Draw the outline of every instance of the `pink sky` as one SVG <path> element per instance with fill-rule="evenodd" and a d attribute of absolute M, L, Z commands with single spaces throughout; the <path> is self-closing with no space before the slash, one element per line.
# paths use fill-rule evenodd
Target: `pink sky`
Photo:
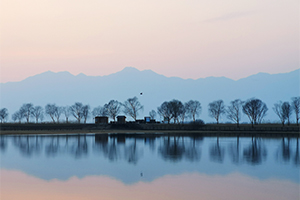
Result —
<path fill-rule="evenodd" d="M 270 199 L 274 200 L 289 199 L 299 199 L 299 185 L 290 181 L 268 180 L 261 181 L 253 178 L 236 173 L 223 176 L 216 175 L 210 176 L 195 173 L 191 174 L 171 175 L 167 175 L 150 182 L 140 182 L 130 185 L 126 185 L 119 181 L 105 176 L 90 176 L 80 179 L 73 177 L 66 181 L 55 180 L 47 181 L 25 174 L 23 172 L 7 170 L 1 170 L 1 177 L 0 198 L 8 200 L 18 199 L 27 200 L 54 200 L 66 200 L 70 199 L 74 200 L 85 199 L 93 200 L 94 199 L 120 199 L 127 200 L 139 199 L 147 200 L 154 199 L 175 200 L 190 199 L 188 200 L 199 199 L 212 200 L 223 199 L 238 200 L 242 199 L 247 200 L 261 200 Z"/>
<path fill-rule="evenodd" d="M 209 76 L 225 76 L 230 78 L 237 79 L 261 72 L 274 73 L 288 72 L 299 68 L 299 0 L 260 0 L 198 1 L 194 0 L 184 1 L 180 0 L 150 1 L 92 0 L 88 1 L 76 0 L 38 0 L 0 0 L 0 26 L 1 30 L 0 57 L 1 71 L 0 82 L 19 81 L 27 77 L 50 70 L 55 72 L 62 71 L 68 71 L 75 75 L 81 73 L 88 75 L 107 75 L 121 70 L 128 65 L 140 70 L 149 69 L 166 76 L 176 76 L 184 78 L 201 78 Z"/>

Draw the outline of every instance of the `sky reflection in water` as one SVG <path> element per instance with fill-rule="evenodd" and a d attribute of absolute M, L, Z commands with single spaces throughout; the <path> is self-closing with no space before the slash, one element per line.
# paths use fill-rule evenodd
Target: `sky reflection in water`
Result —
<path fill-rule="evenodd" d="M 131 137 L 113 135 L 100 137 L 92 135 L 75 135 L 73 136 L 24 136 L 20 137 L 8 136 L 1 136 L 0 144 L 1 150 L 1 197 L 8 200 L 10 195 L 23 195 L 31 199 L 40 199 L 43 195 L 50 199 L 99 199 L 99 196 L 103 199 L 146 199 L 199 199 L 199 195 L 204 199 L 246 199 L 245 196 L 249 199 L 299 199 L 299 172 L 300 166 L 299 143 L 297 139 L 279 138 L 275 139 L 249 138 L 181 137 Z M 10 196 L 14 199 L 18 198 Z"/>

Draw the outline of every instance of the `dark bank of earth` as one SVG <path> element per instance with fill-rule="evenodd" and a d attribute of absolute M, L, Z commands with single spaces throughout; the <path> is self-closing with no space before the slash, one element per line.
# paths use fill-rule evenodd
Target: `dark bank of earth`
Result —
<path fill-rule="evenodd" d="M 133 123 L 119 124 L 50 124 L 52 123 L 44 124 L 14 124 L 6 123 L 0 125 L 0 131 L 2 135 L 9 134 L 39 134 L 82 133 L 135 133 L 154 134 L 161 133 L 163 134 L 188 135 L 217 136 L 253 136 L 280 137 L 284 136 L 295 137 L 300 137 L 300 131 L 299 126 L 293 125 L 281 127 L 283 125 L 275 124 L 261 124 L 253 127 L 248 124 L 244 124 L 239 127 L 233 124 L 208 124 L 204 125 L 194 124 L 137 124 Z"/>

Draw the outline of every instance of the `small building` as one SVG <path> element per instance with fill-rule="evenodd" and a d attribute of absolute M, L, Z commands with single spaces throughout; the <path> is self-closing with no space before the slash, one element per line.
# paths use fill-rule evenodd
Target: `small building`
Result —
<path fill-rule="evenodd" d="M 108 117 L 104 116 L 96 116 L 95 119 L 95 123 L 98 124 L 108 124 Z"/>
<path fill-rule="evenodd" d="M 126 116 L 117 116 L 117 123 L 123 124 L 126 123 Z"/>
<path fill-rule="evenodd" d="M 144 117 L 145 124 L 146 123 L 150 123 L 151 117 Z"/>

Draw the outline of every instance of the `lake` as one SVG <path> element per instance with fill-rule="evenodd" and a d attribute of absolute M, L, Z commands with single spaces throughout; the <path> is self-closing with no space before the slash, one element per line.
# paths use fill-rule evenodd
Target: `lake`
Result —
<path fill-rule="evenodd" d="M 298 138 L 215 137 L 200 137 L 196 135 L 186 136 L 171 136 L 160 134 L 147 135 L 143 134 L 75 134 L 73 135 L 42 135 L 0 136 L 1 175 L 0 198 L 4 200 L 17 199 L 27 200 L 44 199 L 73 199 L 167 199 L 205 199 L 209 200 L 224 199 L 236 200 L 245 199 L 293 199 L 298 200 L 300 188 L 300 150 Z"/>

